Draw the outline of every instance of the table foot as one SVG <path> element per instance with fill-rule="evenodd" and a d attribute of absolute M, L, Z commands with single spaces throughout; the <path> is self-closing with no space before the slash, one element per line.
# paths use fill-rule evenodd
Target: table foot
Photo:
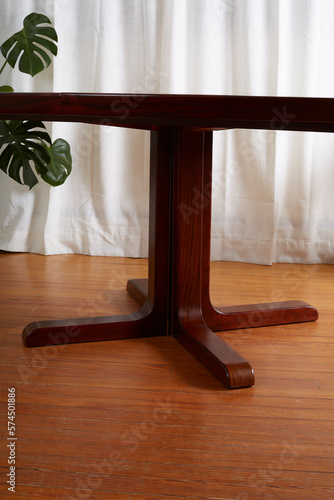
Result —
<path fill-rule="evenodd" d="M 210 304 L 210 249 L 212 162 L 212 133 L 196 131 L 191 133 L 187 131 L 177 131 L 175 138 L 175 149 L 173 185 L 173 229 L 172 240 L 173 244 L 172 261 L 172 310 L 171 333 L 220 380 L 229 388 L 248 387 L 254 383 L 254 375 L 250 364 L 240 355 L 212 332 L 218 331 L 316 320 L 318 315 L 313 307 L 300 301 L 216 308 Z M 141 298 L 145 291 L 144 283 L 135 281 L 134 285 Z"/>
<path fill-rule="evenodd" d="M 181 327 L 176 329 L 174 333 L 175 338 L 219 380 L 229 389 L 249 387 L 254 384 L 254 374 L 253 369 L 249 363 L 237 352 L 217 336 L 202 322 L 202 324 L 198 318 L 195 322 L 184 319 L 179 323 Z"/>
<path fill-rule="evenodd" d="M 183 326 L 172 332 L 177 340 L 229 389 L 235 388 L 248 387 L 254 385 L 254 373 L 252 367 L 243 357 L 217 336 L 204 324 L 200 318 L 195 322 L 190 322 L 184 321 Z M 127 292 L 140 304 L 146 299 L 148 287 L 148 279 L 135 279 L 127 281 Z"/>
<path fill-rule="evenodd" d="M 316 321 L 318 318 L 318 311 L 314 307 L 303 301 L 299 300 L 233 306 L 217 307 L 212 306 L 208 297 L 202 297 L 202 310 L 205 323 L 212 331 L 220 331 L 278 325 L 285 324 Z M 148 279 L 134 279 L 128 281 L 127 288 L 128 293 L 141 305 L 145 302 L 148 290 Z"/>
<path fill-rule="evenodd" d="M 134 313 L 123 315 L 97 317 L 79 318 L 62 320 L 42 321 L 34 322 L 29 324 L 24 328 L 22 336 L 25 346 L 32 347 L 46 345 L 64 344 L 86 342 L 112 340 L 163 335 L 167 335 L 167 329 L 164 324 L 160 325 L 151 307 L 144 306 L 138 311 Z"/>
<path fill-rule="evenodd" d="M 205 300 L 202 306 L 204 320 L 208 327 L 214 331 L 220 331 L 267 326 L 314 321 L 318 319 L 318 311 L 312 306 L 302 301 L 297 300 L 268 303 L 264 303 L 222 307 L 214 307 Z"/>

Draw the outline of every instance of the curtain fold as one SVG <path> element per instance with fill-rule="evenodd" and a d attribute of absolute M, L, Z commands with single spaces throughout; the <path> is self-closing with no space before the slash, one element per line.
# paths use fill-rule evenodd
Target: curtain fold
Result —
<path fill-rule="evenodd" d="M 17 91 L 165 93 L 181 93 L 334 97 L 334 2 L 326 0 L 285 1 L 281 0 L 133 0 L 13 0 L 0 3 L 1 43 L 14 32 L 21 29 L 23 18 L 33 11 L 45 14 L 51 19 L 58 33 L 59 45 L 58 55 L 49 69 L 33 78 L 6 67 L 1 84 L 10 83 Z M 274 262 L 334 263 L 334 137 L 330 134 L 251 130 L 229 130 L 214 133 L 212 237 L 212 259 L 270 264 Z M 47 125 L 54 140 L 61 136 L 71 144 L 74 170 L 63 186 L 52 188 L 41 182 L 30 191 L 0 172 L 0 249 L 45 254 L 70 253 L 138 257 L 146 257 L 148 249 L 149 132 L 85 124 L 54 123 Z M 273 118 L 281 116 L 284 110 L 273 110 Z"/>

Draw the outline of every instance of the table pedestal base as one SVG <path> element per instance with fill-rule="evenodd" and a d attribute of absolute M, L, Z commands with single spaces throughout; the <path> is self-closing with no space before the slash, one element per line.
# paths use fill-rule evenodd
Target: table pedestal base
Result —
<path fill-rule="evenodd" d="M 27 326 L 23 332 L 23 338 L 26 346 L 33 346 L 144 337 L 172 334 L 206 367 L 228 388 L 248 387 L 254 384 L 254 374 L 251 365 L 238 353 L 212 332 L 219 331 L 317 320 L 318 314 L 316 309 L 302 301 L 292 301 L 216 308 L 212 306 L 209 296 L 212 148 L 212 147 L 212 132 L 169 128 L 151 133 L 149 271 L 147 280 L 129 280 L 127 290 L 141 306 L 137 312 L 128 315 L 35 322 Z"/>

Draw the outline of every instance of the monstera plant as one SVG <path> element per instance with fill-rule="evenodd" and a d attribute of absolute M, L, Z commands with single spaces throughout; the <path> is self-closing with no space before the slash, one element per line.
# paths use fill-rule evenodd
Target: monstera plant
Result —
<path fill-rule="evenodd" d="M 56 139 L 53 144 L 44 124 L 40 121 L 25 120 L 21 121 L 13 120 L 0 120 L 0 169 L 17 182 L 26 185 L 31 189 L 39 181 L 38 177 L 53 186 L 62 185 L 71 172 L 72 168 L 72 162 L 69 144 L 63 139 Z M 45 15 L 33 13 L 24 18 L 23 29 L 13 35 L 0 46 L 0 51 L 5 60 L 0 70 L 0 77 L 7 64 L 14 68 L 17 63 L 20 71 L 33 76 L 47 68 L 52 63 L 51 56 L 57 56 L 57 34 L 50 21 Z M 12 87 L 3 84 L 0 88 L 0 92 L 13 92 Z"/>

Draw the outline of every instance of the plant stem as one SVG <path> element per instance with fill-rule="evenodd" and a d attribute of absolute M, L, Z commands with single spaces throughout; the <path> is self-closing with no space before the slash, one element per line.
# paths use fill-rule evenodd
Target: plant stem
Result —
<path fill-rule="evenodd" d="M 5 67 L 8 62 L 6 59 L 1 69 L 0 70 L 0 76 L 3 71 Z"/>

